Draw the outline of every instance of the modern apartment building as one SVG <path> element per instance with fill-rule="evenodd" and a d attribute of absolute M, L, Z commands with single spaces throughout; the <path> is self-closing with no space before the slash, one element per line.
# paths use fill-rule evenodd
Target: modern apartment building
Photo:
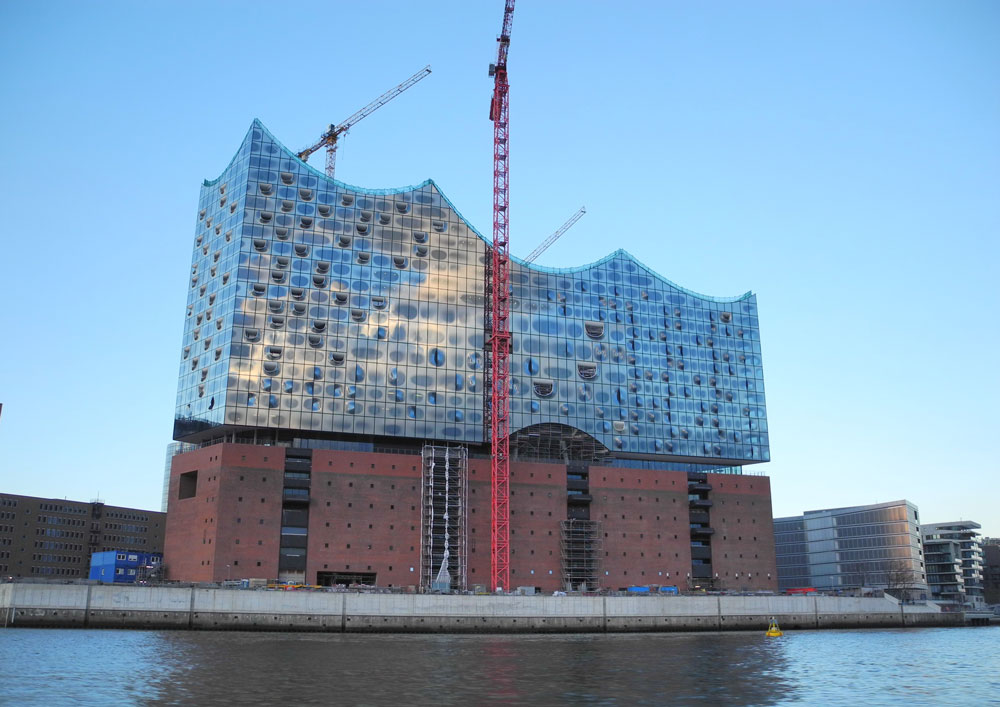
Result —
<path fill-rule="evenodd" d="M 826 591 L 862 591 L 866 588 L 882 588 L 896 594 L 905 594 L 910 598 L 927 597 L 927 583 L 917 506 L 905 500 L 871 505 L 809 511 L 801 516 L 774 519 L 779 587 L 784 590 L 809 587 Z"/>
<path fill-rule="evenodd" d="M 983 552 L 979 539 L 980 524 L 970 521 L 925 524 L 922 529 L 928 583 L 932 599 L 969 605 L 975 608 L 982 607 L 985 601 L 984 596 Z"/>
<path fill-rule="evenodd" d="M 50 578 L 88 578 L 92 553 L 113 550 L 153 553 L 162 552 L 166 522 L 166 513 L 105 505 L 103 501 L 84 502 L 4 494 L 0 494 L 0 576 Z"/>
<path fill-rule="evenodd" d="M 174 439 L 199 448 L 172 457 L 165 561 L 171 578 L 191 580 L 261 577 L 321 583 L 355 582 L 460 589 L 490 581 L 490 483 L 484 278 L 490 246 L 431 181 L 400 189 L 363 189 L 336 182 L 303 163 L 255 120 L 234 159 L 219 178 L 203 183 L 196 222 L 180 366 Z M 743 469 L 770 459 L 756 298 L 750 293 L 731 298 L 706 297 L 677 286 L 620 250 L 589 265 L 558 270 L 512 261 L 510 425 L 511 475 L 511 582 L 548 589 L 650 584 L 763 589 L 776 587 L 769 479 Z"/>

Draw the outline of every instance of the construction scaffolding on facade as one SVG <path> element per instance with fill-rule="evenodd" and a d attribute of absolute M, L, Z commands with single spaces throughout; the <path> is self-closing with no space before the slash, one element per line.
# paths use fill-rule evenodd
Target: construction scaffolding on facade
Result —
<path fill-rule="evenodd" d="M 600 521 L 576 520 L 563 520 L 560 525 L 560 543 L 563 586 L 569 591 L 577 590 L 582 591 L 595 590 L 599 588 L 600 562 L 602 555 L 602 537 Z"/>
<path fill-rule="evenodd" d="M 421 515 L 421 552 L 420 585 L 422 591 L 464 591 L 467 585 L 467 484 L 468 452 L 465 446 L 424 445 L 422 452 Z"/>

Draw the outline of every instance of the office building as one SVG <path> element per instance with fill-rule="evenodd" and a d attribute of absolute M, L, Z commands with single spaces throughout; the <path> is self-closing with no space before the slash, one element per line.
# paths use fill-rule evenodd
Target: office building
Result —
<path fill-rule="evenodd" d="M 110 506 L 99 500 L 84 502 L 4 494 L 0 494 L 0 576 L 66 579 L 88 577 L 92 553 L 113 551 L 162 553 L 167 514 L 147 510 Z"/>
<path fill-rule="evenodd" d="M 181 359 L 174 439 L 200 448 L 172 457 L 166 559 L 170 577 L 194 580 L 259 577 L 326 583 L 356 582 L 459 589 L 489 582 L 490 454 L 484 409 L 488 389 L 483 318 L 485 265 L 490 246 L 431 181 L 401 189 L 362 189 L 335 182 L 305 164 L 255 121 L 235 157 L 221 177 L 203 184 L 196 222 Z M 622 250 L 588 266 L 556 269 L 511 262 L 511 583 L 548 589 L 646 584 L 761 589 L 775 586 L 769 479 L 743 469 L 770 459 L 755 295 L 720 298 L 698 295 L 665 280 Z"/>
<path fill-rule="evenodd" d="M 889 503 L 810 511 L 801 516 L 776 518 L 774 522 L 779 588 L 785 590 L 811 587 L 821 591 L 861 591 L 878 588 L 913 599 L 927 596 L 927 585 L 917 506 L 907 501 L 903 500 Z"/>
<path fill-rule="evenodd" d="M 984 566 L 984 600 L 987 605 L 995 605 L 1000 604 L 1000 539 L 987 537 L 983 546 Z"/>
<path fill-rule="evenodd" d="M 959 521 L 957 522 L 926 524 L 922 527 L 922 532 L 928 583 L 932 598 L 939 601 L 952 602 L 978 608 L 984 605 L 983 564 L 983 554 L 979 539 L 980 535 L 977 531 L 981 526 L 973 521 Z"/>

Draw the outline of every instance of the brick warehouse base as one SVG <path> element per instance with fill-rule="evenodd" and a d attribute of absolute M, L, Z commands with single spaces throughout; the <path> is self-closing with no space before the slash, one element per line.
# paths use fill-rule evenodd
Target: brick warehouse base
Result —
<path fill-rule="evenodd" d="M 244 578 L 274 579 L 282 575 L 282 548 L 296 545 L 304 555 L 301 571 L 304 583 L 313 584 L 331 573 L 372 577 L 379 586 L 419 586 L 421 553 L 421 456 L 415 454 L 312 450 L 309 462 L 288 458 L 284 447 L 222 443 L 178 455 L 173 460 L 164 555 L 168 579 L 183 581 L 219 581 Z M 613 589 L 634 585 L 673 585 L 685 590 L 701 581 L 693 572 L 687 472 L 589 465 L 590 519 L 600 524 L 599 587 Z M 761 476 L 706 474 L 710 502 L 712 574 L 718 574 L 716 588 L 747 591 L 776 589 L 776 576 L 769 478 Z M 511 462 L 511 585 L 534 586 L 545 592 L 563 588 L 559 526 L 567 517 L 567 464 Z M 467 544 L 468 586 L 489 583 L 489 459 L 468 459 Z M 285 473 L 294 468 L 309 468 L 308 491 L 291 489 Z M 294 536 L 288 533 L 289 518 L 307 518 L 305 532 Z M 300 505 L 289 514 L 290 498 Z"/>

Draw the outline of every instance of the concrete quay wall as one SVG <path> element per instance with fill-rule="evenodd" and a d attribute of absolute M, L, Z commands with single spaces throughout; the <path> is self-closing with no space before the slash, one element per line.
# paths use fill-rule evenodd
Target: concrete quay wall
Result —
<path fill-rule="evenodd" d="M 0 627 L 52 627 L 345 632 L 428 632 L 481 633 L 640 632 L 764 630 L 772 616 L 786 629 L 908 627 L 963 625 L 962 613 L 941 613 L 935 605 L 903 605 L 891 598 L 753 596 L 589 597 L 422 595 L 257 591 L 193 588 L 116 586 L 112 585 L 60 585 L 19 583 L 0 585 Z"/>

